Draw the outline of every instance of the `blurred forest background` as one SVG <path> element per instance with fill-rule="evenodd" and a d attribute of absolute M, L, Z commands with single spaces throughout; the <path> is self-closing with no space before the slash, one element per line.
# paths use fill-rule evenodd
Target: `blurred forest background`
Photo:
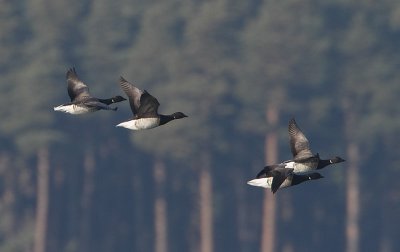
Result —
<path fill-rule="evenodd" d="M 146 251 L 165 252 L 188 251 L 198 252 L 231 251 L 249 252 L 340 251 L 376 251 L 389 252 L 400 251 L 400 182 L 399 132 L 400 128 L 400 2 L 395 0 L 373 1 L 339 0 L 248 0 L 183 1 L 81 0 L 60 1 L 46 0 L 0 1 L 0 252 L 67 252 Z M 118 84 L 120 75 L 159 98 L 161 113 L 183 112 L 190 117 L 148 131 L 134 132 L 114 126 L 132 116 L 128 102 L 118 103 L 118 112 L 102 111 L 84 116 L 73 116 L 53 111 L 53 107 L 68 101 L 65 73 L 73 65 L 79 76 L 89 87 L 94 96 L 105 98 L 123 93 Z M 265 164 L 291 159 L 286 125 L 293 115 L 310 141 L 312 150 L 325 158 L 337 155 L 345 158 L 347 162 L 321 170 L 324 179 L 281 190 L 274 195 L 267 190 L 246 185 Z"/>

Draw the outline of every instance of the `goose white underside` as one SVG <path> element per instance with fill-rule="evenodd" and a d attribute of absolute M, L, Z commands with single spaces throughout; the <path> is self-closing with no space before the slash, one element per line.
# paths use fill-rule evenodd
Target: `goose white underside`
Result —
<path fill-rule="evenodd" d="M 273 178 L 271 177 L 267 177 L 269 178 L 264 178 L 254 179 L 247 182 L 248 185 L 261 187 L 266 188 L 271 188 Z"/>
<path fill-rule="evenodd" d="M 132 130 L 141 130 L 154 128 L 158 126 L 159 126 L 160 120 L 159 118 L 138 118 L 140 119 L 136 119 L 120 123 L 121 124 L 116 125 L 116 127 L 123 127 Z"/>
<path fill-rule="evenodd" d="M 254 179 L 247 182 L 248 186 L 249 185 L 266 188 L 271 188 L 273 180 L 273 177 L 267 177 L 269 178 L 264 178 Z M 290 186 L 291 182 L 291 177 L 289 177 L 281 184 L 279 188 L 285 188 Z"/>
<path fill-rule="evenodd" d="M 62 105 L 55 107 L 54 106 L 54 111 L 58 111 L 71 114 L 83 114 L 95 111 L 92 109 L 87 108 L 89 107 L 80 106 L 73 104 L 69 104 L 71 105 Z"/>

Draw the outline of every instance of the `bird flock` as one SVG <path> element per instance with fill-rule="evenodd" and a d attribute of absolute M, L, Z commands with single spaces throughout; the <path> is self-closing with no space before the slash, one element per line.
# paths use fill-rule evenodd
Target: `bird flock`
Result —
<path fill-rule="evenodd" d="M 274 194 L 278 189 L 293 186 L 304 182 L 324 178 L 321 174 L 315 171 L 336 163 L 344 162 L 345 160 L 339 157 L 335 157 L 328 159 L 321 159 L 318 153 L 313 154 L 310 148 L 308 140 L 298 126 L 294 118 L 289 121 L 288 131 L 289 133 L 289 143 L 293 159 L 277 164 L 267 165 L 257 174 L 255 179 L 248 181 L 247 184 L 265 188 L 270 188 Z M 165 124 L 173 120 L 188 117 L 183 112 L 176 112 L 169 115 L 163 115 L 158 113 L 158 108 L 160 104 L 157 99 L 150 94 L 145 90 L 141 90 L 126 80 L 121 76 L 119 82 L 121 88 L 128 98 L 133 115 L 132 119 L 120 123 L 115 126 L 126 128 L 132 130 L 141 130 L 154 128 Z M 101 110 L 111 110 L 116 111 L 118 107 L 111 107 L 110 104 L 121 102 L 127 99 L 119 95 L 106 99 L 102 99 L 94 97 L 90 94 L 88 86 L 78 78 L 75 68 L 72 68 L 67 71 L 66 77 L 67 81 L 67 90 L 70 98 L 70 102 L 54 107 L 54 111 L 58 111 L 75 115 L 84 114 Z"/>
<path fill-rule="evenodd" d="M 150 129 L 167 123 L 172 120 L 187 117 L 183 112 L 176 112 L 170 115 L 164 115 L 158 114 L 159 101 L 145 90 L 142 91 L 121 77 L 120 80 L 120 85 L 122 89 L 128 97 L 130 105 L 133 115 L 133 119 L 118 124 L 117 127 L 123 127 L 132 130 L 137 130 Z M 53 110 L 76 115 L 77 114 L 84 114 L 101 110 L 112 110 L 116 111 L 118 107 L 111 107 L 108 105 L 126 100 L 126 99 L 121 96 L 117 96 L 107 99 L 96 98 L 90 95 L 88 86 L 81 81 L 78 77 L 74 67 L 67 71 L 66 77 L 68 93 L 71 101 L 53 108 L 55 109 Z"/>
<path fill-rule="evenodd" d="M 323 168 L 329 165 L 337 163 L 344 162 L 345 160 L 339 157 L 335 157 L 328 159 L 321 159 L 318 153 L 313 154 L 310 148 L 308 140 L 298 126 L 294 118 L 289 121 L 288 131 L 289 133 L 289 142 L 293 158 L 292 160 L 288 160 L 278 164 L 268 165 L 263 168 L 257 175 L 256 178 L 247 182 L 249 185 L 270 188 L 274 194 L 279 188 L 283 188 L 299 184 L 303 182 L 323 178 L 322 175 L 315 171 Z"/>

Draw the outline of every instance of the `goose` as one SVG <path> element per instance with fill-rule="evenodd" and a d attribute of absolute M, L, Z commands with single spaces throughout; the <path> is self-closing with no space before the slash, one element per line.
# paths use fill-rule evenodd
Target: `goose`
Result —
<path fill-rule="evenodd" d="M 96 98 L 91 96 L 89 92 L 88 86 L 81 81 L 78 77 L 75 68 L 70 68 L 66 74 L 68 95 L 69 95 L 71 102 L 67 103 L 54 107 L 54 111 L 58 111 L 71 114 L 84 114 L 100 110 L 112 110 L 116 111 L 117 107 L 114 108 L 107 105 L 127 100 L 121 96 L 115 96 L 111 98 L 107 99 L 102 99 Z"/>
<path fill-rule="evenodd" d="M 261 187 L 266 188 L 271 188 L 271 190 L 274 194 L 279 189 L 297 185 L 304 182 L 319 179 L 324 177 L 320 174 L 315 172 L 305 175 L 299 175 L 292 173 L 289 174 L 282 183 L 278 186 L 274 183 L 275 181 L 275 177 L 268 177 L 258 178 L 251 180 L 247 182 L 248 185 Z"/>
<path fill-rule="evenodd" d="M 160 104 L 156 98 L 151 95 L 145 90 L 142 91 L 126 80 L 122 77 L 120 77 L 120 85 L 122 89 L 128 97 L 130 105 L 133 115 L 133 119 L 120 123 L 115 127 L 121 127 L 126 128 L 132 130 L 141 130 L 154 128 L 165 124 L 173 120 L 187 117 L 188 116 L 181 112 L 176 112 L 172 114 L 168 115 L 164 115 L 158 114 L 158 108 Z"/>
<path fill-rule="evenodd" d="M 314 155 L 311 150 L 309 144 L 308 140 L 298 126 L 294 118 L 292 118 L 289 122 L 288 130 L 289 134 L 290 141 L 289 141 L 293 159 L 277 164 L 266 166 L 257 174 L 256 178 L 259 178 L 265 175 L 267 177 L 274 177 L 277 179 L 274 179 L 276 184 L 274 189 L 279 188 L 279 185 L 285 181 L 286 177 L 293 173 L 298 175 L 302 174 L 306 174 L 323 168 L 332 164 L 340 163 L 346 161 L 338 156 L 327 159 L 321 159 L 318 153 Z"/>

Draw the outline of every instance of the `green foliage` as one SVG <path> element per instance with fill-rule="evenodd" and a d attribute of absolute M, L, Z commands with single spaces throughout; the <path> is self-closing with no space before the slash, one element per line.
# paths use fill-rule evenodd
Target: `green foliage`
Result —
<path fill-rule="evenodd" d="M 265 119 L 265 110 L 267 106 L 276 106 L 279 110 L 289 112 L 296 111 L 296 107 L 304 106 L 302 102 L 296 103 L 302 98 L 298 95 L 304 95 L 302 89 L 310 90 L 316 83 L 320 82 L 323 75 L 323 66 L 321 62 L 328 45 L 326 38 L 321 36 L 323 29 L 323 19 L 315 7 L 313 1 L 294 1 L 275 1 L 263 2 L 254 18 L 250 19 L 242 33 L 241 39 L 243 45 L 241 49 L 243 59 L 237 62 L 237 77 L 239 81 L 235 87 L 237 96 L 243 104 L 244 110 L 240 112 L 244 117 L 243 124 L 238 126 L 247 131 L 251 129 L 259 134 L 265 132 L 266 128 Z"/>
<path fill-rule="evenodd" d="M 141 88 L 145 89 L 158 98 L 161 104 L 159 112 L 168 114 L 177 111 L 181 111 L 190 116 L 186 119 L 147 133 L 133 133 L 135 141 L 139 147 L 152 152 L 160 156 L 169 156 L 189 159 L 197 156 L 200 151 L 205 149 L 212 150 L 221 148 L 221 143 L 225 141 L 219 132 L 218 126 L 213 123 L 214 119 L 234 113 L 232 109 L 222 104 L 224 97 L 229 96 L 229 84 L 226 78 L 226 67 L 218 60 L 228 57 L 222 39 L 218 32 L 230 18 L 225 10 L 226 2 L 206 3 L 199 5 L 189 2 L 179 5 L 173 1 L 151 6 L 141 24 L 139 38 L 130 50 L 130 60 L 132 66 L 126 73 L 135 76 L 132 82 Z M 170 15 L 166 16 L 167 11 Z"/>
<path fill-rule="evenodd" d="M 22 225 L 21 230 L 16 230 L 10 234 L 4 237 L 4 242 L 0 243 L 0 250 L 6 252 L 22 252 L 29 251 L 30 249 L 30 244 L 32 244 L 33 236 L 34 225 L 33 224 L 32 219 L 26 219 L 23 226 Z"/>

